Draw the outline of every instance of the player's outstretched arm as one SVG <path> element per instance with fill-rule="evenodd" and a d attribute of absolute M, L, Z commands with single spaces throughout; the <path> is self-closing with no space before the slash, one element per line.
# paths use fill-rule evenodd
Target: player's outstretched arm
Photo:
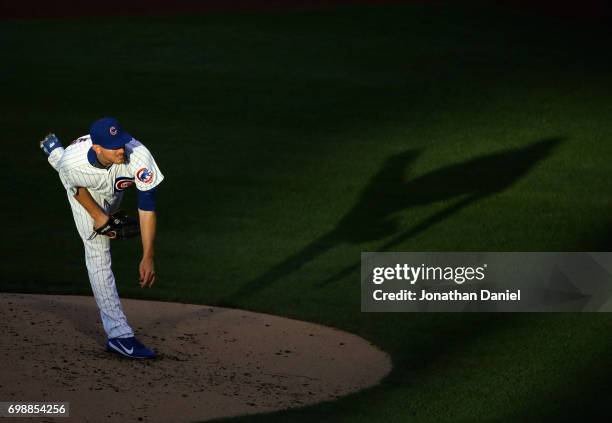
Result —
<path fill-rule="evenodd" d="M 139 272 L 140 278 L 139 282 L 141 288 L 149 286 L 150 288 L 155 281 L 154 256 L 154 245 L 156 230 L 156 212 L 138 209 L 143 250 L 143 256 L 139 268 Z"/>
<path fill-rule="evenodd" d="M 78 187 L 77 192 L 74 197 L 87 211 L 94 221 L 94 228 L 98 228 L 106 224 L 108 220 L 108 216 L 100 206 L 96 202 L 92 197 L 88 190 L 83 187 Z"/>

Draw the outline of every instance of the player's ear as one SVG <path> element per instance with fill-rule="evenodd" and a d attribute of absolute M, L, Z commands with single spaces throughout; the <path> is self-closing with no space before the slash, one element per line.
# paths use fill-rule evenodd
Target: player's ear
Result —
<path fill-rule="evenodd" d="M 101 146 L 100 146 L 96 144 L 92 144 L 92 148 L 95 152 L 96 154 L 100 154 L 102 149 Z"/>

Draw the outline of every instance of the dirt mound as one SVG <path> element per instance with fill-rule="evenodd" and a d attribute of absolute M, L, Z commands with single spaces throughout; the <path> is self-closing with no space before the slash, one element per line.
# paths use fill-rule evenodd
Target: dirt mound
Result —
<path fill-rule="evenodd" d="M 124 309 L 140 340 L 159 354 L 159 359 L 148 361 L 128 360 L 104 351 L 105 339 L 93 297 L 0 294 L 0 348 L 4 362 L 0 374 L 0 398 L 4 401 L 70 402 L 70 418 L 61 421 L 143 421 L 178 422 L 196 421 L 297 407 L 333 399 L 378 383 L 391 369 L 389 357 L 363 339 L 331 328 L 269 315 L 198 305 L 130 300 L 123 300 Z"/>

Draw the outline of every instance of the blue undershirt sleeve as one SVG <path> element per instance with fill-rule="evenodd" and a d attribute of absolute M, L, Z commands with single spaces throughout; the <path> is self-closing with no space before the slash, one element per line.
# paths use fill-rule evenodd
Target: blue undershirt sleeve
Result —
<path fill-rule="evenodd" d="M 138 208 L 142 210 L 149 211 L 154 211 L 156 204 L 156 193 L 157 187 L 146 191 L 142 191 L 138 190 Z"/>

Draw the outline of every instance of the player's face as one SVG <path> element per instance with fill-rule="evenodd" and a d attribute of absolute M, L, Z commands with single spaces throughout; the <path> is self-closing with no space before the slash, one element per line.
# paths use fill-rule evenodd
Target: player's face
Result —
<path fill-rule="evenodd" d="M 121 164 L 125 163 L 125 152 L 124 148 L 116 149 L 107 149 L 101 148 L 100 154 L 104 160 L 109 163 L 116 164 Z"/>

